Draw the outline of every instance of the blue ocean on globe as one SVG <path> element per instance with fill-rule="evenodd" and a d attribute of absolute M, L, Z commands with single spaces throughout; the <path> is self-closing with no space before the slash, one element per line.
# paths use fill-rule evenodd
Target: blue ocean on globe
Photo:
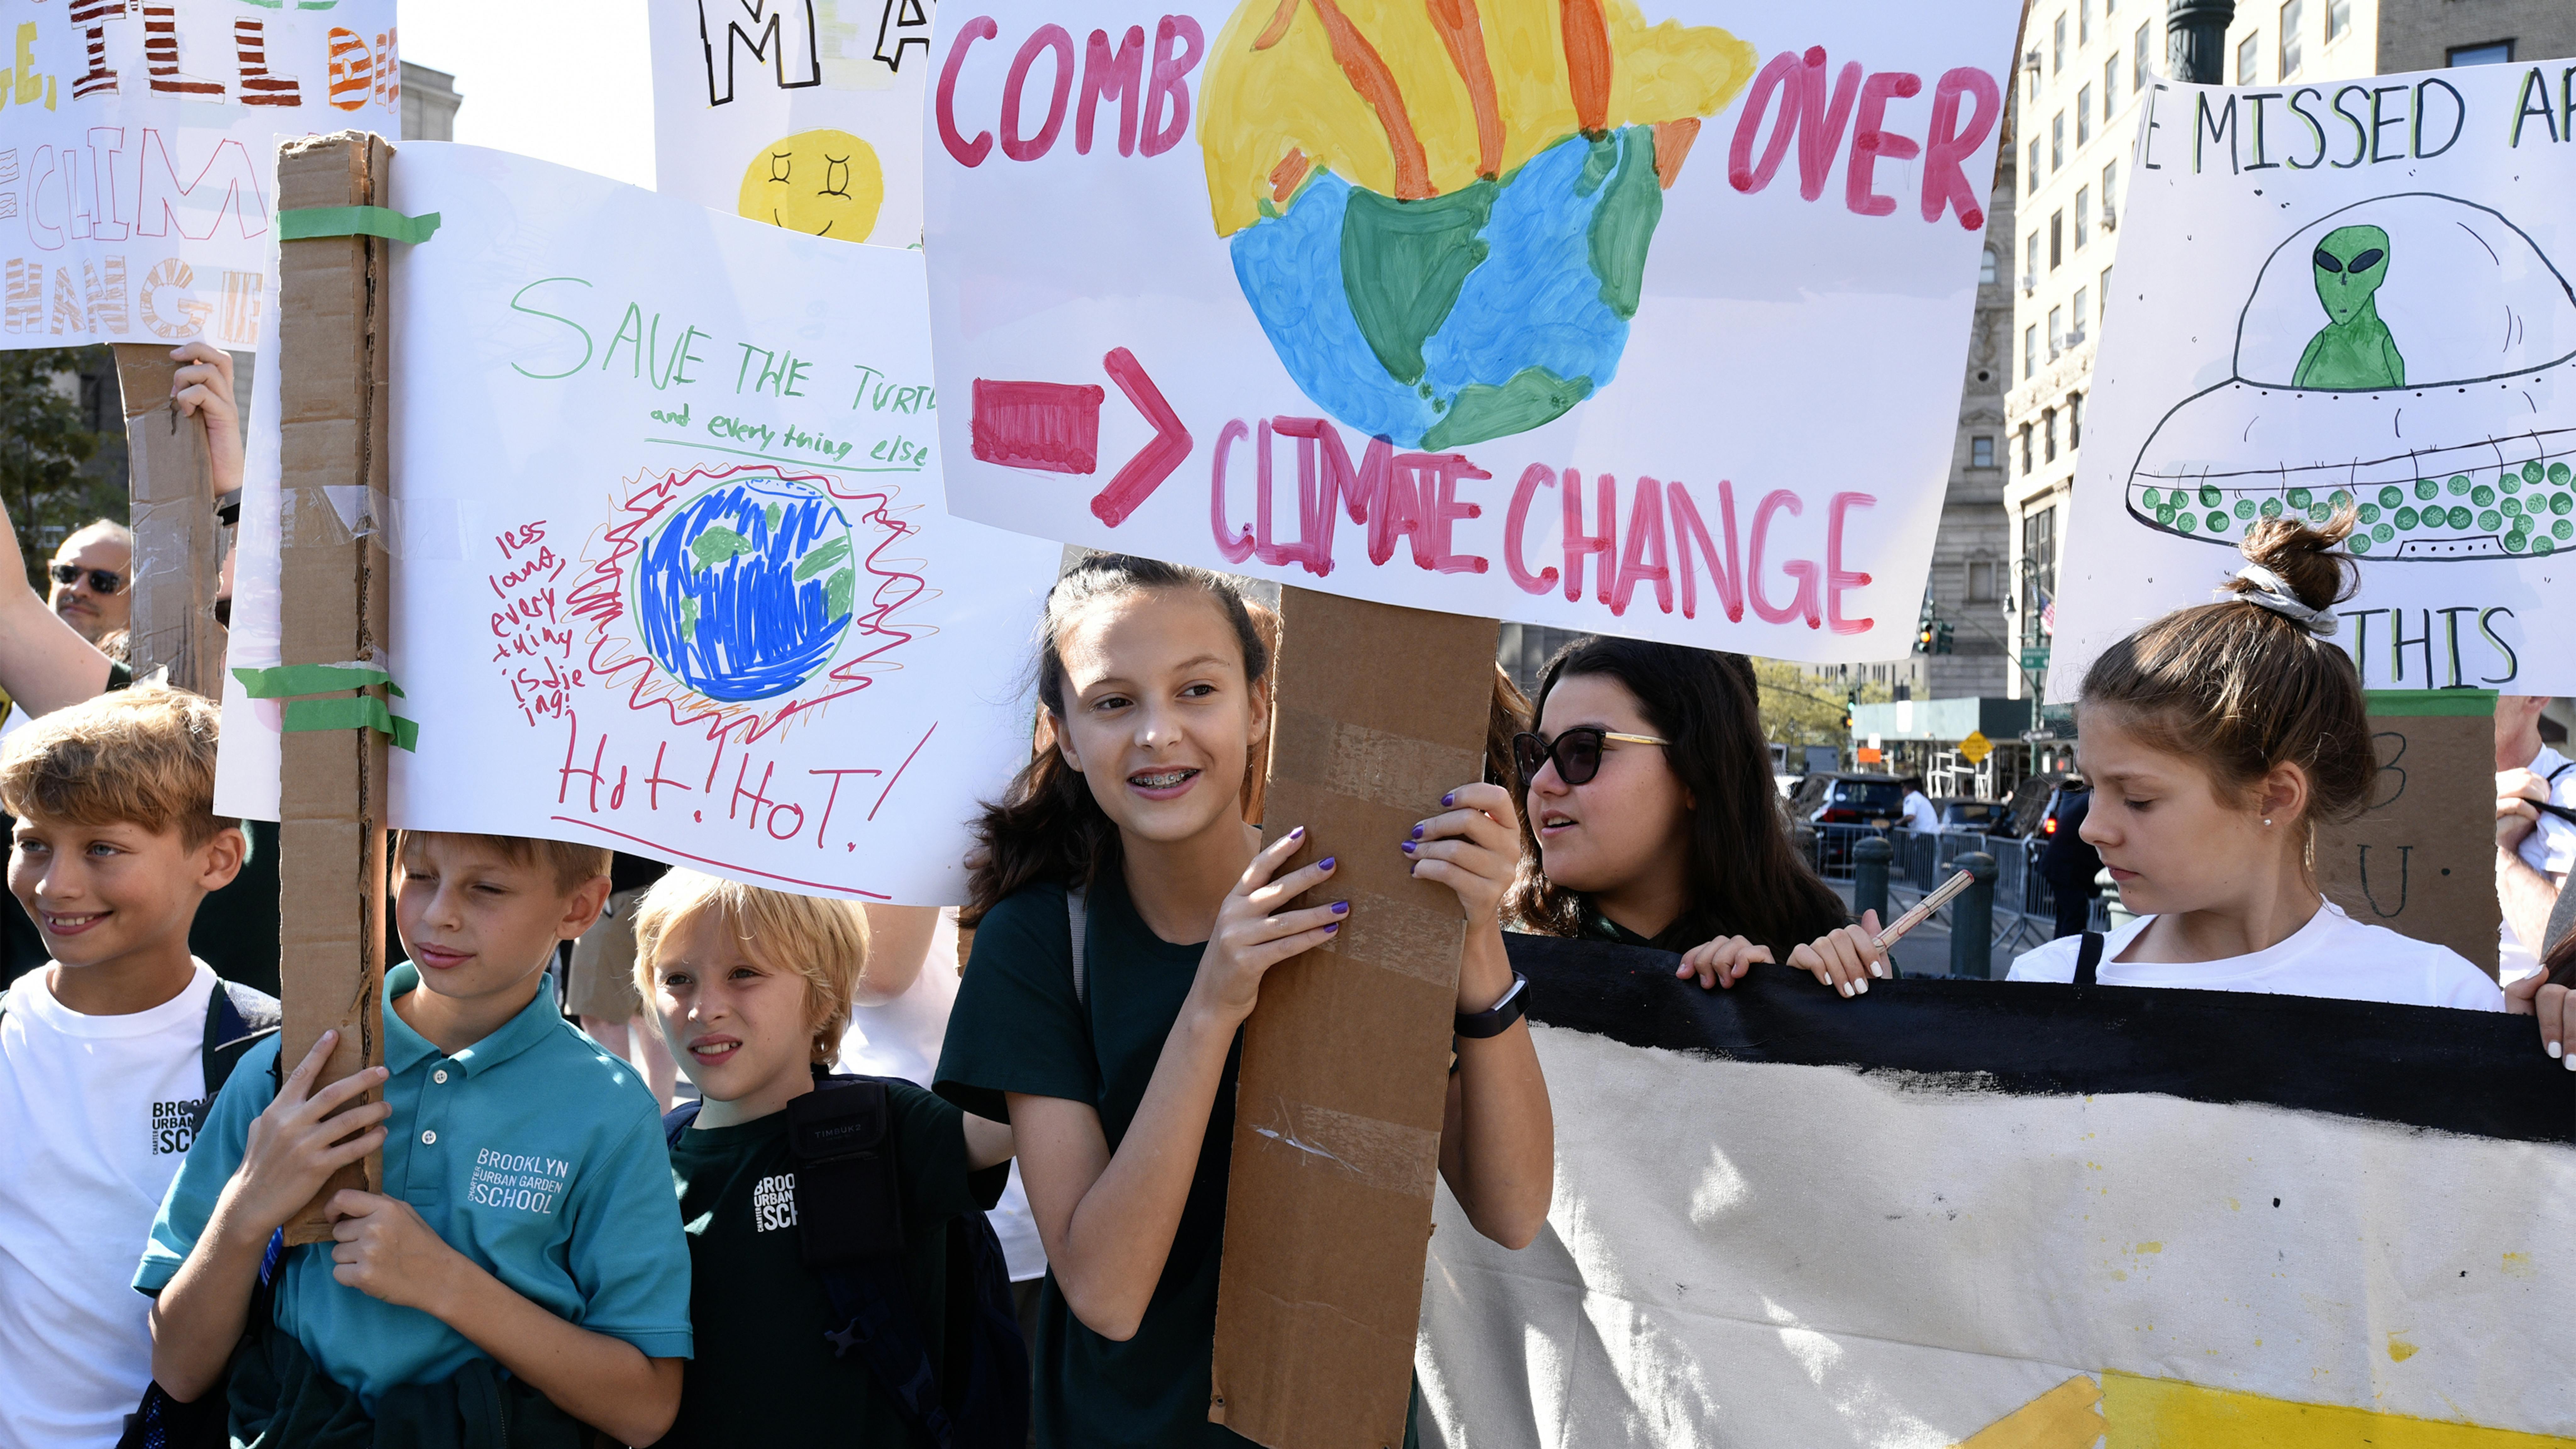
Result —
<path fill-rule="evenodd" d="M 635 579 L 636 615 L 647 652 L 674 678 L 712 700 L 730 703 L 769 699 L 797 688 L 827 665 L 850 624 L 857 576 L 847 521 L 833 502 L 801 484 L 772 478 L 737 480 L 701 493 L 676 509 L 640 551 Z"/>
<path fill-rule="evenodd" d="M 1343 423 L 1405 446 L 1444 449 L 1527 430 L 1551 420 L 1613 381 L 1637 305 L 1645 253 L 1662 206 L 1650 127 L 1630 127 L 1603 137 L 1569 137 L 1539 153 L 1515 172 L 1426 200 L 1394 201 L 1319 171 L 1289 203 L 1234 235 L 1229 249 L 1241 288 L 1284 365 L 1303 392 Z"/>

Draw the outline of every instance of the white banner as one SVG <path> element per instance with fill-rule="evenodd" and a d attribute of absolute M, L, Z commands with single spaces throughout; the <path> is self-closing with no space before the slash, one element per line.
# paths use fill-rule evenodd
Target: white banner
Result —
<path fill-rule="evenodd" d="M 1709 0 L 1510 1 L 1476 7 L 1248 0 L 1181 9 L 955 0 L 941 11 L 925 144 L 931 308 L 947 414 L 949 506 L 964 515 L 1060 540 L 1160 556 L 1393 603 L 1823 661 L 1885 658 L 1909 643 L 1954 449 L 1958 394 L 2017 5 L 1995 0 L 1929 7 L 1860 0 L 1782 7 Z"/>
<path fill-rule="evenodd" d="M 393 208 L 443 217 L 430 241 L 397 249 L 392 296 L 394 493 L 389 509 L 336 498 L 297 499 L 289 527 L 383 526 L 396 556 L 393 671 L 418 747 L 394 752 L 392 822 L 399 826 L 585 840 L 784 889 L 929 905 L 961 900 L 967 819 L 1028 756 L 1031 716 L 1020 678 L 1057 547 L 950 519 L 942 509 L 919 254 L 819 241 L 571 170 L 487 150 L 415 142 L 395 162 Z M 278 491 L 256 467 L 246 510 L 231 664 L 250 669 L 277 664 Z M 229 814 L 274 815 L 280 712 L 231 686 L 219 806 Z M 275 428 L 274 393 L 253 414 Z"/>
<path fill-rule="evenodd" d="M 932 0 L 648 0 L 652 36 L 657 189 L 718 209 L 833 239 L 907 247 L 920 243 L 923 73 L 929 68 Z"/>
<path fill-rule="evenodd" d="M 2200 1449 L 2258 1445 L 2284 1449 L 2539 1449 L 2576 1443 L 2576 1399 L 2548 1319 L 2576 1293 L 2576 1148 L 2146 1093 L 2014 1094 L 1892 1071 L 1728 1061 L 1544 1025 L 1533 1031 L 1556 1112 L 1556 1198 L 1546 1231 L 1519 1254 L 1481 1238 L 1444 1188 L 1439 1198 L 1418 1355 L 1424 1443 L 1476 1449 Z M 2523 1017 L 2508 1047 L 2551 1069 Z"/>
<path fill-rule="evenodd" d="M 2576 655 L 2546 643 L 2576 604 L 2576 570 L 2556 555 L 2576 547 L 2576 306 L 2566 270 L 2576 263 L 2576 155 L 2562 69 L 2556 65 L 2469 68 L 2265 89 L 2158 84 L 2149 91 L 2121 214 L 2117 296 L 2108 303 L 2060 582 L 2050 698 L 2069 699 L 2102 648 L 2168 610 L 2201 601 L 2242 562 L 2234 549 L 2254 520 L 2286 511 L 2321 520 L 2348 501 L 2361 517 L 2350 544 L 2362 581 L 2337 634 L 2370 688 L 2490 688 L 2523 695 L 2576 693 Z"/>
<path fill-rule="evenodd" d="M 234 350 L 253 347 L 276 291 L 269 237 L 276 137 L 356 128 L 398 136 L 401 106 L 394 0 L 316 0 L 251 9 L 221 0 L 0 0 L 0 192 L 0 348 L 76 346 L 102 342 L 175 344 L 199 336 Z"/>

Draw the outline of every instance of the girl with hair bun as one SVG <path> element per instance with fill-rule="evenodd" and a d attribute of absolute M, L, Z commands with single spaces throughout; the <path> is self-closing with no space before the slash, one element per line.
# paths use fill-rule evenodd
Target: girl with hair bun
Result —
<path fill-rule="evenodd" d="M 2314 871 L 2315 828 L 2366 809 L 2377 767 L 2360 679 L 2349 657 L 2330 641 L 2339 623 L 2331 609 L 2355 588 L 2351 558 L 2333 549 L 2353 526 L 2348 509 L 2318 529 L 2286 517 L 2259 522 L 2239 546 L 2249 562 L 2226 584 L 2227 600 L 2174 611 L 2110 647 L 2087 670 L 2077 706 L 2079 768 L 2095 788 L 2080 836 L 2099 851 L 2135 920 L 2109 934 L 2062 938 L 2016 959 L 2009 979 L 2263 992 L 2501 1011 L 2504 995 L 2489 977 L 2453 951 L 2351 919 L 2321 894 Z"/>

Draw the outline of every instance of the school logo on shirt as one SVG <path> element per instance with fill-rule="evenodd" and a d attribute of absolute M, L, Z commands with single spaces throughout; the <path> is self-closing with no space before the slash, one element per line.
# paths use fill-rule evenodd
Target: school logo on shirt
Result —
<path fill-rule="evenodd" d="M 152 1103 L 151 1127 L 151 1151 L 153 1155 L 182 1155 L 188 1152 L 207 1112 L 211 1097 L 157 1102 Z"/>
<path fill-rule="evenodd" d="M 541 1215 L 553 1214 L 572 1171 L 568 1161 L 543 1155 L 514 1153 L 485 1148 L 477 1152 L 469 1186 L 468 1205 L 493 1207 Z"/>
<path fill-rule="evenodd" d="M 795 1227 L 797 1223 L 794 1194 L 794 1177 L 792 1172 L 765 1177 L 755 1184 L 753 1195 L 754 1231 L 761 1232 Z"/>

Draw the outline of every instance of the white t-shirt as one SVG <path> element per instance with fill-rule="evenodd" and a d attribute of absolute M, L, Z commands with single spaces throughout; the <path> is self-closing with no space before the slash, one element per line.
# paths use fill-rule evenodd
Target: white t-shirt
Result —
<path fill-rule="evenodd" d="M 2555 881 L 2576 869 L 2576 824 L 2542 812 L 2534 829 L 2523 838 L 2516 853 L 2537 872 Z M 2576 773 L 2566 756 L 2545 743 L 2527 768 L 2550 783 L 2549 803 L 2576 808 Z M 2509 983 L 2539 970 L 2535 944 L 2522 942 L 2509 920 L 2500 925 L 2499 959 L 2501 980 Z"/>
<path fill-rule="evenodd" d="M 849 1030 L 844 1034 L 836 1070 L 849 1074 L 896 1077 L 930 1090 L 960 980 L 957 968 L 957 910 L 943 909 L 923 966 L 913 985 L 901 996 L 876 1007 L 854 1007 Z M 1003 1198 L 986 1214 L 1002 1246 L 1014 1282 L 1044 1277 L 1047 1258 L 1014 1160 Z"/>
<path fill-rule="evenodd" d="M 2098 974 L 2100 984 L 2254 992 L 2494 1011 L 2503 1010 L 2502 990 L 2479 969 L 2451 950 L 2351 919 L 2328 900 L 2309 921 L 2289 937 L 2268 948 L 2242 956 L 2197 963 L 2128 963 L 2118 959 L 2156 917 L 2143 915 L 2107 934 Z M 2008 980 L 2071 983 L 2082 938 L 2068 935 L 2015 958 Z"/>
<path fill-rule="evenodd" d="M 1908 791 L 1904 798 L 1903 805 L 1910 818 L 1909 827 L 1919 832 L 1937 833 L 1939 829 L 1939 815 L 1926 796 L 1917 791 Z"/>
<path fill-rule="evenodd" d="M 0 1444 L 58 1449 L 108 1449 L 150 1380 L 149 1301 L 130 1286 L 157 1210 L 190 1145 L 207 1104 L 201 1058 L 206 1012 L 218 978 L 200 961 L 189 984 L 175 999 L 145 1012 L 113 1016 L 81 1015 L 62 1006 L 46 985 L 50 967 L 18 978 L 0 1015 L 0 1345 Z"/>

